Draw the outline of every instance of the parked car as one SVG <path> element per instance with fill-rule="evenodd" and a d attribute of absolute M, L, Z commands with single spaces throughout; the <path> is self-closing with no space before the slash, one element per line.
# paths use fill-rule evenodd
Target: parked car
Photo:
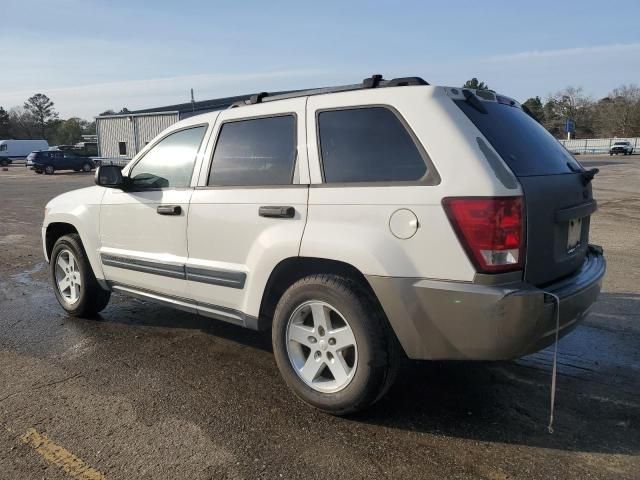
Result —
<path fill-rule="evenodd" d="M 57 150 L 62 151 L 71 151 L 74 149 L 74 145 L 56 145 L 54 146 L 50 146 L 48 150 L 55 151 Z"/>
<path fill-rule="evenodd" d="M 27 167 L 36 171 L 36 173 L 44 173 L 50 175 L 59 170 L 69 170 L 89 172 L 94 169 L 94 165 L 91 159 L 85 157 L 81 157 L 67 151 L 55 150 L 48 150 L 46 151 L 40 151 L 32 152 L 27 158 Z"/>
<path fill-rule="evenodd" d="M 31 152 L 35 150 L 45 150 L 49 148 L 49 146 L 46 140 L 0 140 L 0 166 L 8 166 L 14 160 L 20 160 L 25 158 Z"/>
<path fill-rule="evenodd" d="M 600 290 L 606 267 L 602 249 L 589 243 L 590 217 L 597 208 L 590 183 L 597 170 L 586 170 L 513 99 L 486 91 L 480 98 L 473 90 L 429 85 L 417 76 L 386 81 L 375 75 L 359 85 L 305 91 L 271 97 L 263 93 L 232 108 L 184 119 L 161 133 L 123 168 L 104 164 L 96 173 L 96 186 L 60 195 L 47 204 L 42 232 L 44 249 L 57 301 L 70 316 L 90 317 L 106 307 L 113 290 L 253 329 L 271 329 L 275 361 L 288 386 L 304 401 L 333 415 L 359 411 L 381 398 L 394 379 L 399 359 L 507 360 L 538 351 L 573 329 L 585 316 Z"/>
<path fill-rule="evenodd" d="M 609 152 L 610 156 L 615 154 L 616 156 L 620 153 L 627 155 L 631 155 L 633 152 L 633 147 L 629 141 L 617 141 L 610 147 Z"/>
<path fill-rule="evenodd" d="M 98 149 L 97 142 L 80 142 L 75 144 L 73 150 L 74 153 L 80 156 L 93 157 L 98 155 Z"/>

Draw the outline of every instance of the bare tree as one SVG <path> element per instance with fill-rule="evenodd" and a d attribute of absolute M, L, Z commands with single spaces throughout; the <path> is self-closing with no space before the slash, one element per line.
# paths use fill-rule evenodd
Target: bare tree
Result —
<path fill-rule="evenodd" d="M 34 116 L 27 110 L 21 107 L 14 107 L 9 112 L 10 133 L 13 139 L 29 139 L 34 138 L 37 134 L 37 128 Z"/>
<path fill-rule="evenodd" d="M 585 94 L 582 87 L 569 86 L 564 89 L 549 96 L 544 106 L 545 127 L 552 133 L 557 136 L 561 136 L 567 119 L 572 120 L 575 126 L 576 135 L 582 137 L 590 136 L 594 134 L 593 109 L 594 102 L 591 98 Z"/>
<path fill-rule="evenodd" d="M 595 123 L 599 134 L 603 136 L 614 137 L 625 137 L 640 136 L 640 87 L 634 84 L 622 86 L 613 90 L 609 95 L 598 102 Z"/>

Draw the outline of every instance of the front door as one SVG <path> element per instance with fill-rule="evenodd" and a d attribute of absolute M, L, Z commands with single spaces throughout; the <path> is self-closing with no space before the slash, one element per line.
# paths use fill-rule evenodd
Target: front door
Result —
<path fill-rule="evenodd" d="M 128 178 L 126 190 L 107 189 L 103 198 L 100 217 L 101 256 L 105 277 L 108 281 L 123 287 L 131 287 L 180 299 L 186 295 L 184 267 L 188 255 L 186 235 L 190 199 L 193 191 L 191 184 L 195 161 L 207 129 L 207 125 L 199 125 L 172 132 L 162 138 L 124 173 Z"/>
<path fill-rule="evenodd" d="M 197 300 L 200 313 L 254 328 L 264 287 L 274 267 L 283 259 L 297 256 L 307 216 L 308 174 L 305 127 L 305 98 L 298 98 L 229 109 L 221 113 L 217 120 L 209 147 L 205 154 L 198 184 L 191 201 L 188 226 L 189 257 L 186 268 L 190 296 Z"/>

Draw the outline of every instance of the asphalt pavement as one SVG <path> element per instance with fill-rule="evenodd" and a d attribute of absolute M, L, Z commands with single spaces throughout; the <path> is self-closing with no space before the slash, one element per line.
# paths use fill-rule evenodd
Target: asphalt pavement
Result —
<path fill-rule="evenodd" d="M 408 362 L 389 394 L 369 411 L 343 419 L 319 413 L 294 398 L 280 377 L 272 355 L 269 332 L 259 333 L 115 294 L 101 317 L 91 321 L 67 317 L 54 299 L 41 249 L 40 229 L 45 202 L 59 193 L 93 184 L 93 174 L 59 172 L 52 176 L 37 175 L 18 165 L 0 172 L 0 479 L 154 479 L 173 478 L 402 479 L 640 478 L 640 159 L 636 157 L 577 157 L 585 166 L 601 168 L 593 183 L 600 208 L 592 219 L 591 242 L 603 245 L 609 266 L 602 295 L 585 322 L 559 343 L 559 372 L 554 434 L 547 432 L 552 351 L 548 349 L 516 361 L 492 363 L 450 362 Z"/>

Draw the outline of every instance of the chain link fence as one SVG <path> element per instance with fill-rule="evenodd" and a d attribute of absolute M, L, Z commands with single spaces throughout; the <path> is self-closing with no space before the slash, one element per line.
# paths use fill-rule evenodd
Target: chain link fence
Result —
<path fill-rule="evenodd" d="M 604 154 L 609 153 L 609 149 L 615 142 L 624 141 L 629 141 L 634 149 L 634 153 L 640 153 L 640 137 L 633 137 L 631 138 L 606 138 L 582 139 L 560 140 L 560 141 L 571 153 L 590 154 Z"/>

